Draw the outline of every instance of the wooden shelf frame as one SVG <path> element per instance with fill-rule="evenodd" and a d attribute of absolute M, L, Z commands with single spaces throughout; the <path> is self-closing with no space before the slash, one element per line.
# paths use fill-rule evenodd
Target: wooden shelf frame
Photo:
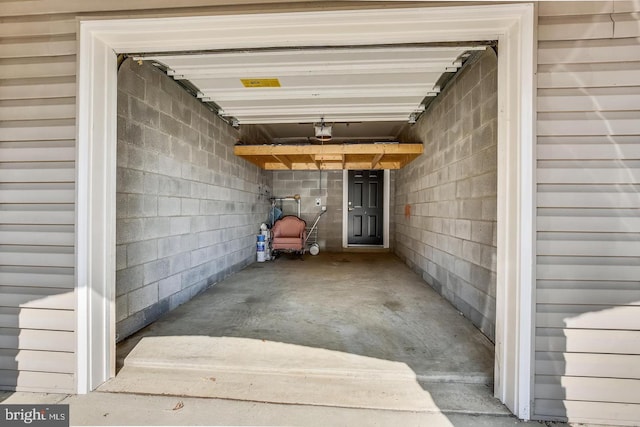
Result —
<path fill-rule="evenodd" d="M 422 154 L 424 149 L 422 144 L 329 144 L 325 145 L 238 145 L 234 147 L 234 154 L 266 170 L 351 170 L 374 169 L 399 169 L 407 164 Z"/>

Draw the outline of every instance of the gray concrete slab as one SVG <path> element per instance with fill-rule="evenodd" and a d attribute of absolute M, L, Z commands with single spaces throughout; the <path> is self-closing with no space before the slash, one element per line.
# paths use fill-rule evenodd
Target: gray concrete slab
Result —
<path fill-rule="evenodd" d="M 303 260 L 284 256 L 273 262 L 257 263 L 218 284 L 121 344 L 118 353 L 125 366 L 116 378 L 99 388 L 105 392 L 111 392 L 221 398 L 264 402 L 412 411 L 446 411 L 481 414 L 506 414 L 510 413 L 492 396 L 493 345 L 450 305 L 393 255 L 388 253 L 323 253 L 318 257 L 306 256 Z"/>
<path fill-rule="evenodd" d="M 491 383 L 493 376 L 493 344 L 449 304 L 392 254 L 363 253 L 322 253 L 316 257 L 306 255 L 303 261 L 283 256 L 274 262 L 256 263 L 213 287 L 120 344 L 118 348 L 119 363 L 143 337 L 194 336 L 240 338 L 257 342 L 286 343 L 301 347 L 325 350 L 403 364 L 421 381 L 455 381 L 467 383 Z M 167 352 L 158 348 L 158 354 Z"/>

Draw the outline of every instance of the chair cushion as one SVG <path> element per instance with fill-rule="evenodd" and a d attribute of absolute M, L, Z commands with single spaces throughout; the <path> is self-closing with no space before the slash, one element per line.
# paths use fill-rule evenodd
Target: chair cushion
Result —
<path fill-rule="evenodd" d="M 280 238 L 272 241 L 272 249 L 276 250 L 280 249 L 284 249 L 301 250 L 303 247 L 303 239 L 299 238 Z"/>

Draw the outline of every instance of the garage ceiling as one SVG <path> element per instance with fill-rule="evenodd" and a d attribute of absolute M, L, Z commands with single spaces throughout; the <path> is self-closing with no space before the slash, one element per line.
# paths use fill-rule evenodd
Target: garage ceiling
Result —
<path fill-rule="evenodd" d="M 236 154 L 266 169 L 309 169 L 400 168 L 422 152 L 422 144 L 402 144 L 408 152 L 398 151 L 387 143 L 394 142 L 405 125 L 412 122 L 425 110 L 425 105 L 440 92 L 443 76 L 456 72 L 474 51 L 486 49 L 485 45 L 452 45 L 432 46 L 418 45 L 351 47 L 270 49 L 144 55 L 139 58 L 151 61 L 188 87 L 232 124 L 242 126 L 259 126 L 271 143 L 291 147 L 289 153 L 282 147 L 276 154 L 270 145 L 248 149 L 236 148 Z M 346 151 L 330 152 L 300 152 L 297 147 L 320 142 L 315 136 L 313 123 L 332 126 L 331 143 L 359 143 Z M 373 142 L 386 144 L 374 147 Z"/>
<path fill-rule="evenodd" d="M 393 122 L 407 122 L 412 114 L 420 113 L 424 108 L 422 100 L 439 92 L 438 82 L 443 73 L 457 71 L 470 50 L 483 50 L 485 46 L 408 46 L 404 47 L 387 47 L 263 50 L 148 56 L 144 57 L 166 66 L 168 74 L 177 80 L 187 80 L 199 91 L 198 95 L 204 102 L 214 102 L 221 110 L 219 114 L 236 119 L 240 125 L 253 124 L 280 124 L 317 123 L 323 120 L 328 123 Z"/>

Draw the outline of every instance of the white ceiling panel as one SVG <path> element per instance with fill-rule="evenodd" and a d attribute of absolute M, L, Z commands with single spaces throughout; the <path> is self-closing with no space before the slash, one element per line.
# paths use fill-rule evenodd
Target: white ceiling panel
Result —
<path fill-rule="evenodd" d="M 204 102 L 213 102 L 221 108 L 220 114 L 237 119 L 240 124 L 259 124 L 333 122 L 407 121 L 411 115 L 420 111 L 425 97 L 434 96 L 439 92 L 438 81 L 444 72 L 455 72 L 461 65 L 466 52 L 485 48 L 481 46 L 416 47 L 393 47 L 302 49 L 219 52 L 176 55 L 155 55 L 143 57 L 165 66 L 168 74 L 178 80 L 187 80 L 200 91 L 199 96 Z"/>
<path fill-rule="evenodd" d="M 423 62 L 450 62 L 458 57 L 463 51 L 482 49 L 482 47 L 426 47 L 414 46 L 412 47 L 380 47 L 366 48 L 348 47 L 344 48 L 268 50 L 242 51 L 211 53 L 168 55 L 156 57 L 166 59 L 179 68 L 200 67 L 207 67 L 211 65 L 211 57 L 215 56 L 216 63 L 223 67 L 232 67 L 236 66 L 249 67 L 256 67 L 307 64 L 335 64 L 362 63 L 405 63 L 410 61 Z M 252 61 L 247 64 L 246 57 L 251 57 Z"/>
<path fill-rule="evenodd" d="M 420 102 L 423 97 L 409 96 L 404 97 L 392 96 L 386 97 L 373 95 L 366 97 L 351 97 L 349 100 L 349 105 L 356 106 L 362 106 L 366 105 L 375 106 L 379 106 L 387 104 L 392 105 L 405 105 L 414 106 L 416 102 Z M 316 108 L 320 106 L 340 106 L 344 105 L 344 97 L 338 97 L 330 98 L 314 96 L 306 98 L 292 98 L 279 100 L 277 108 L 284 107 L 312 107 Z M 251 102 L 251 108 L 257 107 L 264 108 L 274 108 L 273 99 L 265 99 L 257 98 Z M 239 109 L 247 107 L 245 100 L 225 100 L 224 104 L 230 109 Z"/>
<path fill-rule="evenodd" d="M 225 90 L 234 89 L 244 93 L 260 93 L 262 88 L 267 93 L 271 91 L 276 92 L 281 88 L 312 88 L 321 93 L 324 88 L 341 87 L 357 88 L 361 86 L 376 86 L 380 88 L 387 88 L 399 85 L 411 86 L 415 89 L 431 89 L 445 70 L 439 72 L 423 71 L 418 72 L 414 71 L 405 73 L 372 73 L 364 72 L 360 74 L 356 73 L 342 74 L 334 74 L 283 76 L 276 73 L 265 73 L 258 71 L 253 73 L 239 74 L 235 77 L 224 77 L 218 78 L 197 76 L 186 78 L 199 88 L 203 88 L 202 92 L 212 94 L 221 89 Z M 280 87 L 253 87 L 249 88 L 244 86 L 241 79 L 278 79 Z M 184 78 L 173 76 L 178 80 Z"/>

